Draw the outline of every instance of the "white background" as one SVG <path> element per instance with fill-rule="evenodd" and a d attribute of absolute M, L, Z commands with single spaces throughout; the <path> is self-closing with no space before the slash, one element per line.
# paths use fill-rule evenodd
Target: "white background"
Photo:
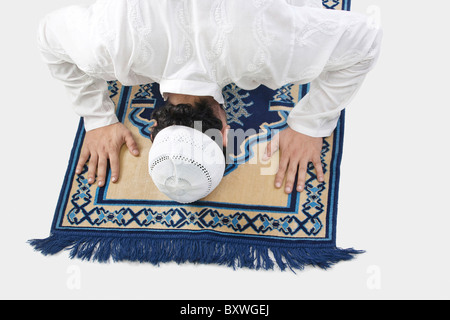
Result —
<path fill-rule="evenodd" d="M 0 290 L 0 299 L 75 299 L 80 298 L 165 299 L 450 299 L 450 251 L 448 247 L 450 230 L 449 183 L 449 71 L 450 44 L 448 40 L 450 0 L 398 0 L 353 0 L 353 11 L 373 14 L 379 12 L 385 33 L 382 54 L 376 68 L 370 73 L 358 95 L 347 110 L 346 128 L 341 180 L 337 241 L 339 246 L 368 250 L 354 261 L 340 263 L 328 271 L 310 268 L 296 274 L 290 272 L 237 270 L 217 266 L 168 264 L 157 267 L 147 264 L 125 263 L 102 264 L 69 259 L 66 252 L 48 258 L 36 252 L 26 243 L 27 239 L 48 237 L 78 121 L 71 108 L 62 85 L 52 78 L 38 55 L 35 40 L 36 30 L 39 19 L 54 9 L 71 4 L 93 2 L 69 0 L 7 1 L 0 12 L 1 56 L 1 129 Z"/>

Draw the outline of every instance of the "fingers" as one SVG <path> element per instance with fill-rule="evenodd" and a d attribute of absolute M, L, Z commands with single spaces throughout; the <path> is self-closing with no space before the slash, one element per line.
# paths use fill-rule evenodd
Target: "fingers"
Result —
<path fill-rule="evenodd" d="M 311 137 L 287 128 L 280 133 L 281 136 L 279 145 L 281 153 L 281 157 L 278 171 L 275 177 L 275 188 L 281 188 L 284 179 L 286 180 L 285 185 L 285 192 L 289 194 L 293 190 L 295 182 L 295 178 L 297 175 L 297 181 L 296 190 L 301 193 L 305 188 L 309 162 L 312 162 L 315 168 L 318 182 L 324 182 L 324 175 L 321 160 L 321 152 L 323 145 L 323 138 Z M 266 149 L 267 154 L 273 153 L 273 145 L 269 144 Z"/>
<path fill-rule="evenodd" d="M 86 149 L 82 149 L 79 160 L 76 167 L 76 174 L 81 174 L 82 170 L 83 170 L 84 166 L 89 158 L 90 154 L 90 152 Z"/>
<path fill-rule="evenodd" d="M 99 157 L 98 162 L 97 175 L 98 185 L 99 187 L 103 187 L 105 183 L 106 179 L 106 175 L 108 162 L 108 158 L 106 154 L 101 154 Z"/>
<path fill-rule="evenodd" d="M 93 184 L 97 178 L 99 188 L 105 186 L 108 169 L 108 161 L 111 167 L 111 182 L 117 182 L 119 178 L 119 156 L 121 148 L 125 142 L 131 154 L 136 156 L 139 155 L 138 147 L 129 130 L 121 123 L 118 123 L 92 130 L 86 133 L 84 144 L 76 169 L 76 174 L 80 174 L 89 158 L 87 177 L 89 184 Z"/>
<path fill-rule="evenodd" d="M 274 153 L 279 150 L 279 145 L 278 140 L 279 142 L 278 136 L 276 136 L 267 144 L 262 160 L 265 161 L 269 160 Z"/>
<path fill-rule="evenodd" d="M 113 183 L 118 181 L 120 168 L 119 167 L 119 153 L 118 151 L 110 154 L 110 158 L 111 174 L 111 179 Z"/>
<path fill-rule="evenodd" d="M 289 194 L 292 192 L 295 180 L 296 174 L 297 174 L 298 164 L 296 163 L 291 163 L 293 162 L 289 163 L 289 167 L 286 174 L 285 192 L 288 194 Z"/>
<path fill-rule="evenodd" d="M 132 136 L 131 132 L 127 131 L 127 132 L 125 135 L 125 142 L 130 153 L 134 155 L 134 156 L 138 156 L 139 154 L 139 150 L 137 145 L 135 141 Z"/>
<path fill-rule="evenodd" d="M 91 154 L 88 166 L 88 182 L 89 184 L 93 184 L 95 181 L 96 173 L 97 169 L 98 155 L 96 154 Z"/>
<path fill-rule="evenodd" d="M 277 173 L 275 177 L 275 188 L 281 188 L 284 179 L 286 178 L 285 185 L 285 191 L 288 195 L 293 191 L 293 187 L 295 182 L 295 178 L 297 174 L 297 181 L 296 190 L 301 193 L 305 188 L 308 166 L 309 161 L 301 160 L 300 163 L 292 162 L 288 162 L 288 159 L 281 159 L 280 165 Z M 312 161 L 315 167 L 318 181 L 323 183 L 324 179 L 324 175 L 322 166 L 321 161 L 316 159 L 315 161 Z"/>
<path fill-rule="evenodd" d="M 265 161 L 269 160 L 270 156 L 271 158 L 272 153 L 271 149 L 272 149 L 271 143 L 268 143 L 266 147 L 265 151 L 263 155 L 262 160 Z"/>
<path fill-rule="evenodd" d="M 280 160 L 279 167 L 277 173 L 275 177 L 275 187 L 277 188 L 281 188 L 285 175 L 286 171 L 288 167 L 288 163 L 289 159 L 286 157 L 282 156 Z"/>
<path fill-rule="evenodd" d="M 317 178 L 319 182 L 324 182 L 324 174 L 322 165 L 320 157 L 318 158 L 316 158 L 313 162 L 316 172 Z"/>
<path fill-rule="evenodd" d="M 113 152 L 108 155 L 106 154 L 96 155 L 98 154 L 91 154 L 88 165 L 88 173 L 87 175 L 89 184 L 93 184 L 97 179 L 99 187 L 104 187 L 106 180 L 106 176 L 108 169 L 108 159 L 111 167 L 111 182 L 118 182 L 119 172 L 119 152 Z M 89 156 L 81 155 L 77 166 L 76 173 L 81 174 L 83 166 L 86 162 L 85 158 L 89 158 Z"/>
<path fill-rule="evenodd" d="M 300 164 L 298 172 L 297 191 L 301 193 L 304 189 L 306 180 L 306 174 L 308 165 L 308 161 L 302 161 Z"/>

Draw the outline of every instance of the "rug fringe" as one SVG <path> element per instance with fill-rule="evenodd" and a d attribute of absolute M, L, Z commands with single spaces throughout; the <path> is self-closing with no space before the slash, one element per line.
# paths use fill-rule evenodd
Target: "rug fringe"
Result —
<path fill-rule="evenodd" d="M 226 265 L 235 269 L 240 268 L 260 269 L 269 270 L 277 266 L 283 271 L 288 268 L 295 273 L 294 269 L 303 270 L 305 266 L 312 266 L 327 269 L 336 263 L 353 259 L 356 254 L 364 253 L 364 251 L 352 249 L 343 249 L 335 247 L 313 247 L 291 248 L 275 246 L 251 245 L 201 240 L 169 239 L 115 238 L 93 237 L 77 238 L 59 235 L 52 235 L 46 239 L 35 239 L 27 242 L 36 250 L 45 255 L 53 255 L 64 250 L 70 250 L 70 258 L 77 258 L 83 260 L 103 262 L 114 261 L 134 261 L 150 263 L 156 265 L 173 261 L 179 264 L 189 262 L 194 263 Z"/>

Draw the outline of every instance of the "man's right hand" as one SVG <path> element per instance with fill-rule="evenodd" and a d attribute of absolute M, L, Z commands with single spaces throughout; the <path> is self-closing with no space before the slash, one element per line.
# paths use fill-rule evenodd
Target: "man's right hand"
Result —
<path fill-rule="evenodd" d="M 88 170 L 88 181 L 91 185 L 95 182 L 97 173 L 98 186 L 102 187 L 105 184 L 108 161 L 109 159 L 111 170 L 111 178 L 112 182 L 117 182 L 119 177 L 119 156 L 121 148 L 125 143 L 131 155 L 139 156 L 139 149 L 131 133 L 121 122 L 89 131 L 86 133 L 84 143 L 76 169 L 76 174 L 81 174 L 83 167 L 89 159 Z"/>

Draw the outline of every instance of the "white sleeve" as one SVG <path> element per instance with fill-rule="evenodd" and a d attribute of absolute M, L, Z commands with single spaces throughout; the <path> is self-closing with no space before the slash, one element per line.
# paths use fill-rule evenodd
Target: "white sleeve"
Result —
<path fill-rule="evenodd" d="M 86 28 L 75 27 L 73 22 L 80 18 L 82 19 L 86 18 L 88 9 L 76 6 L 61 9 L 47 15 L 39 24 L 37 39 L 42 58 L 47 65 L 53 77 L 61 81 L 64 85 L 67 91 L 74 110 L 79 116 L 84 118 L 84 124 L 86 131 L 88 131 L 118 122 L 115 112 L 115 106 L 113 102 L 109 97 L 108 83 L 102 79 L 93 77 L 85 73 L 75 62 L 75 60 L 83 61 L 82 57 L 83 53 L 88 54 L 87 44 L 85 43 L 89 36 Z M 83 20 L 78 22 L 83 25 Z"/>
<path fill-rule="evenodd" d="M 331 135 L 336 127 L 342 110 L 346 108 L 360 88 L 367 74 L 374 66 L 379 55 L 382 35 L 382 30 L 369 25 L 365 20 L 348 27 L 347 31 L 343 33 L 334 51 L 334 57 L 331 57 L 321 74 L 310 83 L 310 89 L 307 95 L 301 99 L 291 112 L 288 118 L 288 125 L 294 130 L 313 137 L 327 137 Z"/>
<path fill-rule="evenodd" d="M 323 0 L 285 0 L 287 4 L 294 6 L 300 7 L 304 7 L 304 6 L 308 7 L 323 8 L 322 1 Z"/>

